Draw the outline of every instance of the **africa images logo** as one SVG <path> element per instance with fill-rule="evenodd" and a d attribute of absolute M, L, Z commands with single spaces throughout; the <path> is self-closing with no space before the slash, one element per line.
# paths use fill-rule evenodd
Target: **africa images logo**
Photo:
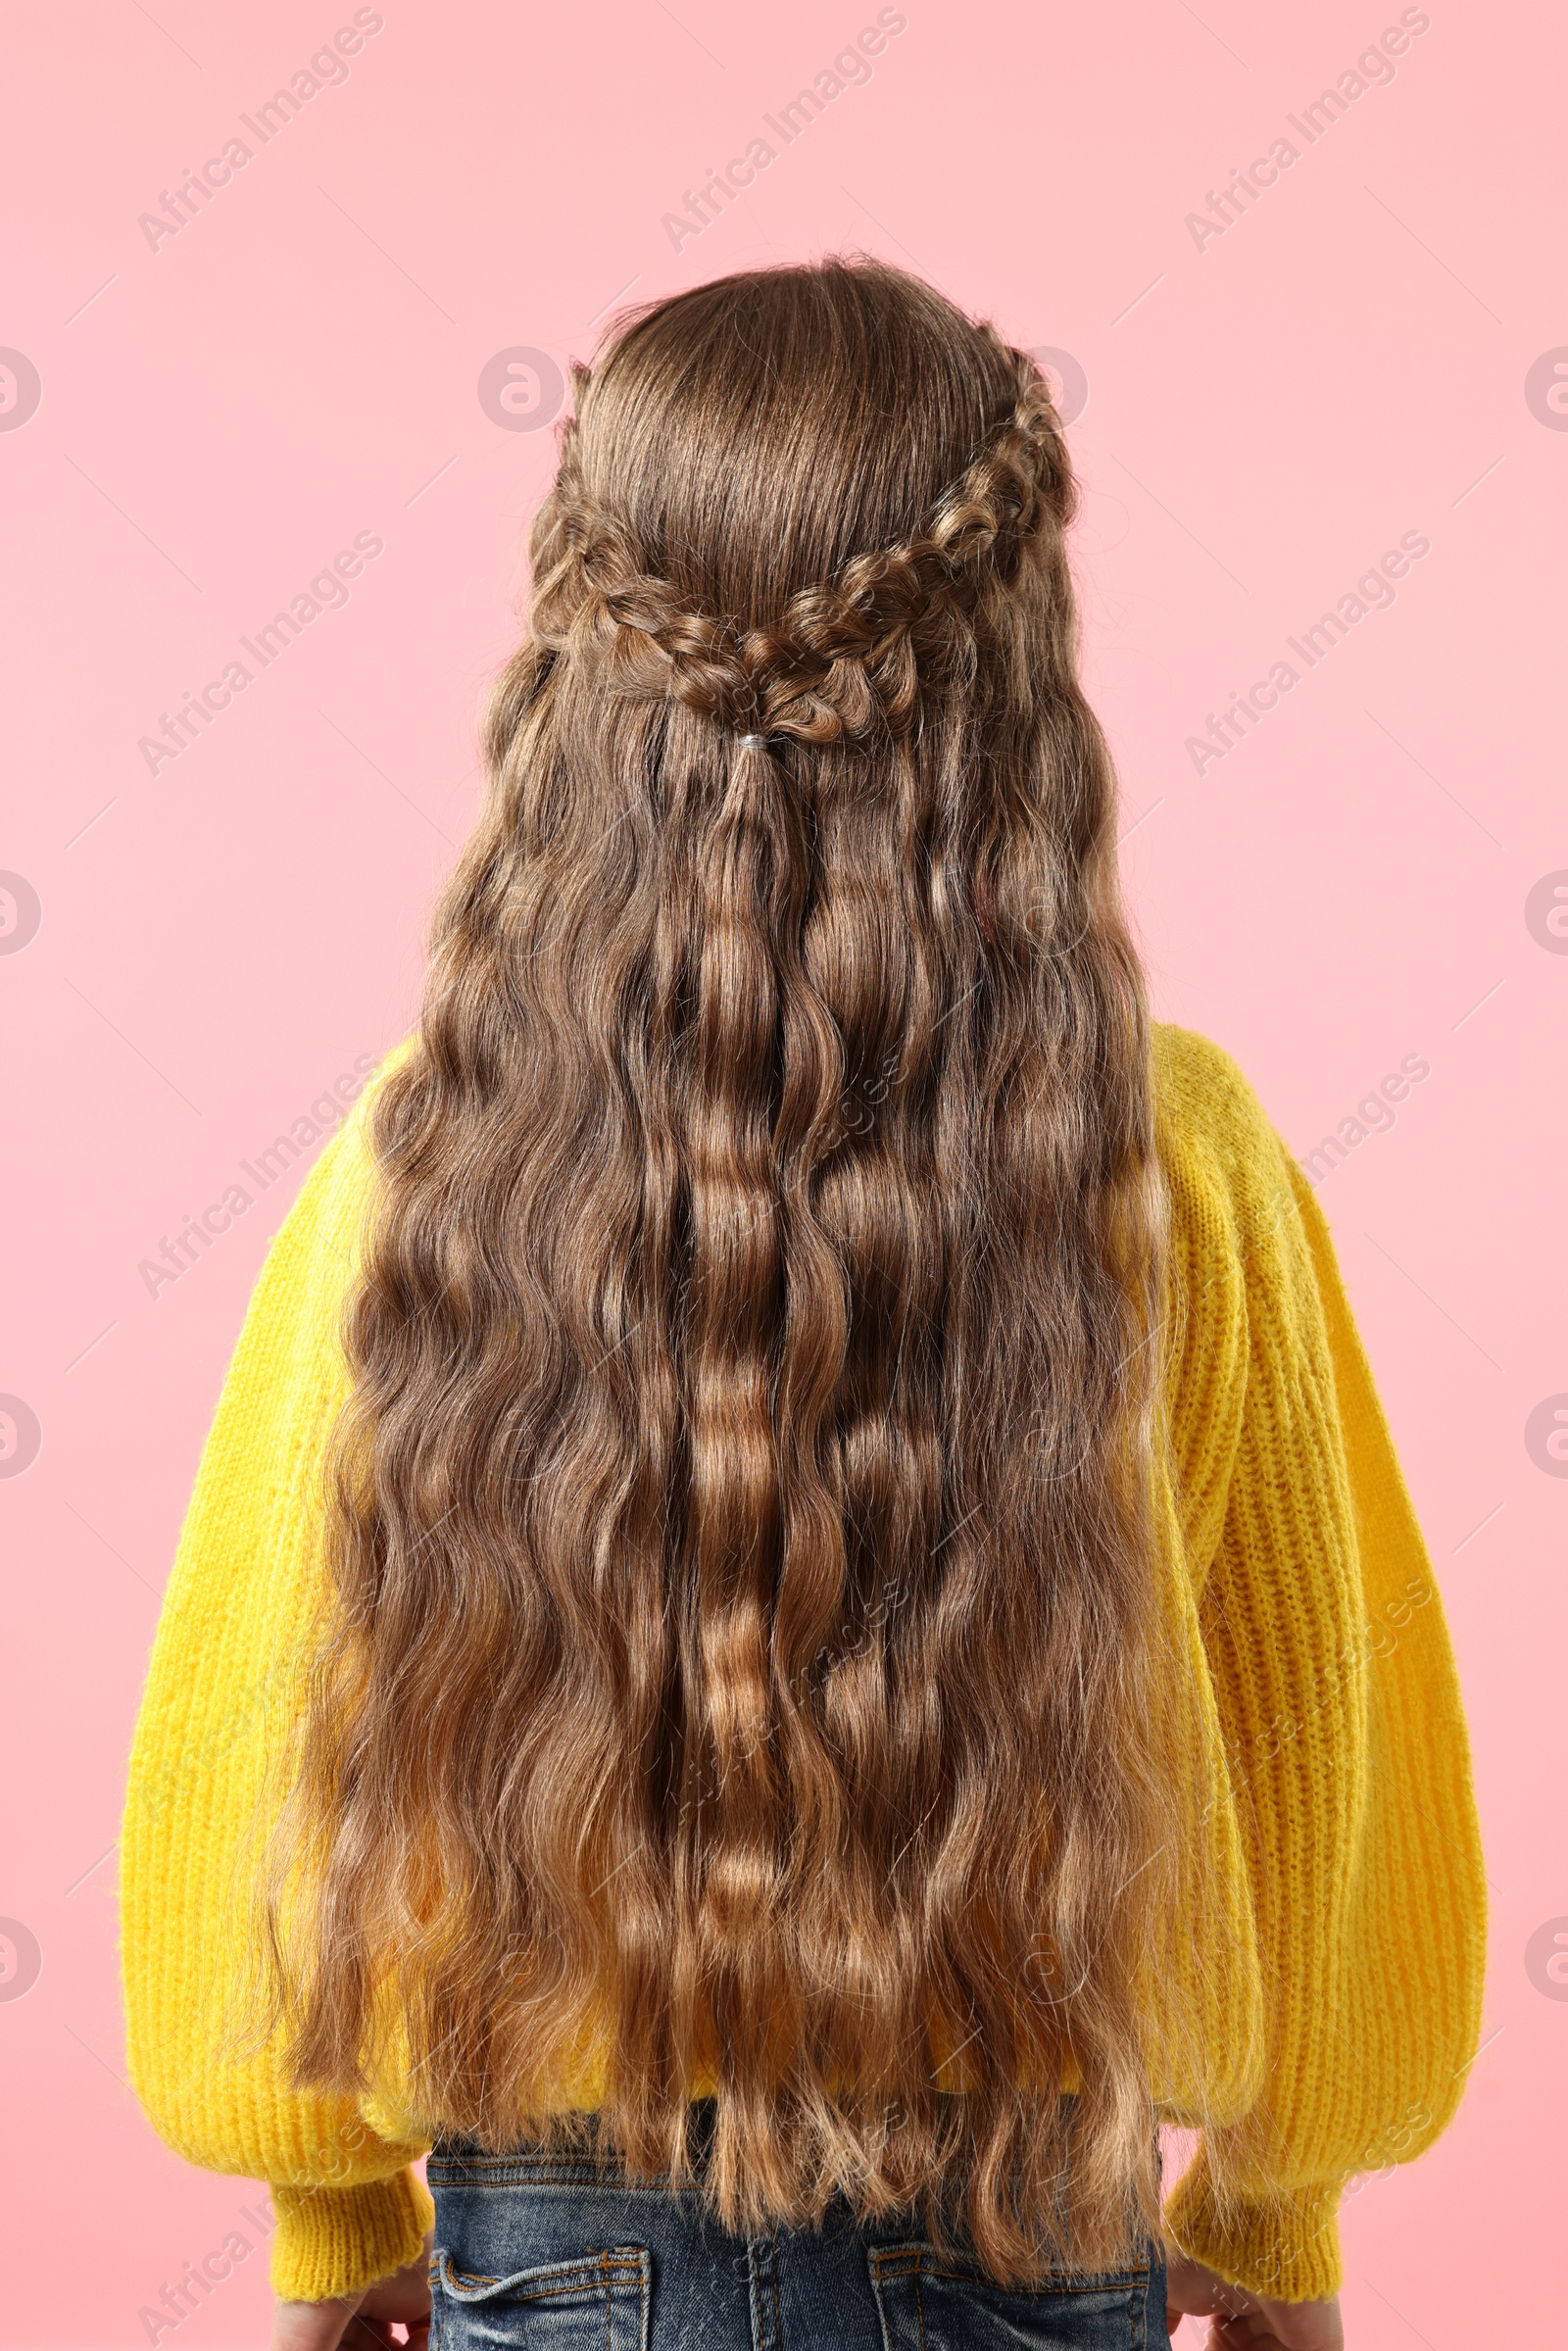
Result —
<path fill-rule="evenodd" d="M 22 952 L 37 933 L 41 920 L 41 904 L 37 892 L 26 878 L 19 873 L 0 870 L 0 955 Z"/>
<path fill-rule="evenodd" d="M 1526 1973 L 1536 1989 L 1550 2000 L 1568 2000 L 1568 1917 L 1554 1917 L 1544 1922 L 1529 1938 L 1525 1954 Z"/>
<path fill-rule="evenodd" d="M 190 225 L 264 147 L 270 145 L 309 103 L 326 88 L 344 85 L 352 74 L 348 61 L 384 28 L 385 19 L 371 7 L 357 9 L 353 24 L 343 26 L 297 72 L 252 114 L 242 112 L 238 119 L 249 139 L 236 131 L 220 144 L 220 151 L 196 168 L 185 168 L 174 188 L 159 190 L 159 212 L 143 211 L 137 223 L 154 255 Z"/>
<path fill-rule="evenodd" d="M 1528 1415 L 1525 1428 L 1526 1448 L 1534 1464 L 1546 1475 L 1556 1478 L 1568 1478 L 1568 1394 L 1558 1393 L 1543 1398 Z"/>
<path fill-rule="evenodd" d="M 882 55 L 891 40 L 907 29 L 908 18 L 896 6 L 880 8 L 874 24 L 866 27 L 789 100 L 761 117 L 765 131 L 755 132 L 741 153 L 721 168 L 708 168 L 698 187 L 683 190 L 681 210 L 664 212 L 661 224 L 676 253 L 713 224 L 749 186 L 849 89 L 863 86 L 873 78 L 872 58 Z"/>
<path fill-rule="evenodd" d="M 0 1480 L 20 1476 L 27 1470 L 40 1451 L 42 1432 L 38 1416 L 24 1399 L 15 1395 L 0 1394 Z"/>
<path fill-rule="evenodd" d="M 1191 733 L 1184 745 L 1199 774 L 1239 746 L 1265 715 L 1373 612 L 1388 610 L 1396 602 L 1396 581 L 1403 581 L 1415 563 L 1424 561 L 1432 550 L 1428 535 L 1412 527 L 1401 534 L 1396 548 L 1389 548 L 1317 620 L 1284 641 L 1301 666 L 1282 657 L 1244 693 L 1233 690 L 1221 713 L 1211 710 L 1206 716 L 1207 734 Z"/>
<path fill-rule="evenodd" d="M 1232 166 L 1228 181 L 1206 192 L 1207 213 L 1189 212 L 1185 223 L 1200 253 L 1241 221 L 1265 194 L 1372 89 L 1391 85 L 1398 73 L 1395 61 L 1432 27 L 1432 19 L 1424 10 L 1412 7 L 1402 10 L 1398 25 L 1391 26 L 1298 113 L 1287 113 L 1285 120 L 1301 143 L 1283 133 L 1274 137 L 1265 154 L 1254 159 L 1246 170 Z"/>
<path fill-rule="evenodd" d="M 1568 430 L 1568 345 L 1544 351 L 1532 365 L 1525 377 L 1525 398 L 1532 415 L 1550 430 Z"/>
<path fill-rule="evenodd" d="M 509 431 L 535 431 L 551 423 L 563 407 L 565 391 L 564 373 L 555 359 L 543 350 L 528 346 L 513 346 L 498 352 L 483 367 L 476 385 L 479 404 L 492 422 Z"/>
<path fill-rule="evenodd" d="M 1556 869 L 1541 877 L 1529 892 L 1525 904 L 1526 925 L 1537 944 L 1551 954 L 1568 954 L 1568 869 Z"/>
<path fill-rule="evenodd" d="M 0 2002 L 16 2000 L 25 1995 L 36 1982 L 41 1970 L 41 1950 L 35 1935 L 22 1921 L 0 1916 Z"/>
<path fill-rule="evenodd" d="M 0 431 L 17 429 L 25 424 L 37 410 L 41 397 L 41 381 L 37 368 L 25 355 L 14 348 L 0 347 Z"/>

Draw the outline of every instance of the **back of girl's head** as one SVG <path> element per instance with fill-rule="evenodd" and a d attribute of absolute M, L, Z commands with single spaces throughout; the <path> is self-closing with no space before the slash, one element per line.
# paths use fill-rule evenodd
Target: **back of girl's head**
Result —
<path fill-rule="evenodd" d="M 830 262 L 701 286 L 629 321 L 578 389 L 557 479 L 534 527 L 531 626 L 491 707 L 489 804 L 440 906 L 420 1034 L 375 1102 L 376 1204 L 346 1330 L 354 1384 L 335 1453 L 323 1646 L 276 1863 L 281 1971 L 300 2079 L 353 2088 L 393 2046 L 408 2051 L 417 2114 L 502 2145 L 592 2086 L 634 2167 L 681 2169 L 693 2087 L 718 2100 L 707 2191 L 731 2225 L 804 2218 L 839 2188 L 866 2212 L 964 2189 L 970 2232 L 999 2273 L 1055 2243 L 1104 2254 L 1153 2204 L 1148 2040 L 1136 1993 L 1170 1897 L 1177 1677 L 1163 1664 L 1150 1495 L 1161 1247 L 1144 993 L 1115 892 L 1112 770 L 1074 670 L 1067 456 L 1039 368 L 930 289 L 881 265 Z M 1054 2085 L 1070 2059 L 1082 2083 L 1067 2185 Z"/>
<path fill-rule="evenodd" d="M 536 524 L 534 640 L 599 648 L 619 680 L 729 723 L 825 742 L 844 732 L 866 737 L 913 720 L 915 659 L 926 703 L 964 665 L 971 630 L 1002 618 L 994 607 L 1029 553 L 1050 559 L 1067 515 L 1071 481 L 1044 381 L 1033 364 L 919 283 L 882 266 L 835 263 L 722 279 L 657 308 L 626 326 L 591 378 L 578 370 L 578 414 L 566 432 L 560 480 Z M 1071 612 L 1064 574 L 1055 576 L 1057 621 Z"/>
<path fill-rule="evenodd" d="M 974 328 L 933 291 L 890 269 L 834 262 L 816 268 L 767 270 L 707 284 L 657 308 L 624 329 L 584 388 L 568 458 L 574 489 L 622 521 L 649 563 L 688 604 L 756 628 L 775 620 L 791 594 L 828 582 L 849 559 L 895 547 L 914 533 L 931 505 L 962 475 L 1039 374 L 988 331 Z"/>

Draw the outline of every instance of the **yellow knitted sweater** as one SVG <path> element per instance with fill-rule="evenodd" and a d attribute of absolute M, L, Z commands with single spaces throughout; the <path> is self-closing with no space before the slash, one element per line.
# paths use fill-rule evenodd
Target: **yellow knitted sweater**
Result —
<path fill-rule="evenodd" d="M 1320 1204 L 1234 1063 L 1202 1038 L 1161 1026 L 1154 1050 L 1160 1152 L 1172 1199 L 1172 1353 L 1166 1408 L 1177 1478 L 1176 1587 L 1193 1635 L 1194 1707 L 1218 1724 L 1233 1799 L 1217 1829 L 1255 1965 L 1239 2009 L 1215 2004 L 1204 2031 L 1217 2076 L 1250 2081 L 1266 2118 L 1270 2162 L 1222 2212 L 1202 2146 L 1166 2205 L 1178 2244 L 1242 2285 L 1288 2300 L 1329 2295 L 1341 2281 L 1336 2204 L 1350 2176 L 1420 2153 L 1451 2119 L 1477 2039 L 1484 1952 L 1484 1885 L 1463 1714 L 1440 1597 L 1346 1298 Z M 277 2217 L 271 2271 L 279 2293 L 316 2299 L 358 2287 L 416 2258 L 431 2208 L 394 2099 L 365 2105 L 286 2088 L 275 2052 L 237 2058 L 224 2034 L 240 1968 L 234 1878 L 269 1764 L 299 1711 L 312 1529 L 324 1443 L 347 1381 L 336 1330 L 371 1172 L 363 1122 L 375 1080 L 307 1180 L 261 1274 L 205 1449 L 166 1599 L 134 1742 L 123 1834 L 122 1944 L 131 2080 L 159 2133 L 191 2162 L 270 2182 Z"/>

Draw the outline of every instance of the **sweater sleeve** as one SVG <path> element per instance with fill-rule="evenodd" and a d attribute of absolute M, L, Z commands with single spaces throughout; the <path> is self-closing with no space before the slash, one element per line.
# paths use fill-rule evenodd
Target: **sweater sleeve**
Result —
<path fill-rule="evenodd" d="M 417 2258 L 433 2207 L 411 2163 L 423 2148 L 379 2137 L 350 2099 L 290 2089 L 275 2047 L 249 2054 L 234 2033 L 247 1977 L 245 1870 L 271 1763 L 299 1713 L 303 1696 L 315 1504 L 327 1436 L 348 1383 L 337 1324 L 370 1170 L 363 1131 L 367 1096 L 325 1148 L 272 1245 L 256 1288 L 205 1446 L 165 1600 L 132 1747 L 122 1837 L 122 1944 L 130 2080 L 159 2135 L 193 2164 L 269 2181 L 276 2216 L 271 2278 L 279 2295 L 317 2300 L 362 2287 Z"/>
<path fill-rule="evenodd" d="M 1350 1311 L 1322 1208 L 1295 1159 L 1252 1103 L 1253 1208 L 1244 1219 L 1246 1395 L 1218 1546 L 1201 1597 L 1201 1622 L 1244 1835 L 1266 1986 L 1266 2043 L 1261 2103 L 1236 2130 L 1208 2134 L 1166 2204 L 1169 2230 L 1185 2252 L 1250 2291 L 1286 2301 L 1328 2297 L 1342 2284 L 1337 2208 L 1349 2178 L 1422 2153 L 1452 2118 L 1477 2042 L 1484 1963 L 1485 1886 L 1464 1717 L 1440 1594 Z"/>

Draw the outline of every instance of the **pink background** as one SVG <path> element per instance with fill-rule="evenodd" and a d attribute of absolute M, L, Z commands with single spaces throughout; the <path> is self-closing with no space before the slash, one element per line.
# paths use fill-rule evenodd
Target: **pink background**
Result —
<path fill-rule="evenodd" d="M 4 728 L 1 861 L 38 894 L 38 934 L 0 961 L 11 1136 L 0 1386 L 37 1414 L 42 1450 L 0 1494 L 10 1576 L 0 1724 L 8 1803 L 0 1909 L 37 1937 L 42 1974 L 1 2008 L 8 2330 L 19 2343 L 139 2344 L 138 2309 L 235 2228 L 249 2185 L 186 2169 L 154 2138 L 122 2082 L 114 1856 L 124 1759 L 156 1610 L 208 1419 L 258 1266 L 298 1181 L 281 1182 L 154 1298 L 137 1268 L 356 1061 L 391 1046 L 414 1015 L 426 907 L 475 811 L 474 713 L 513 633 L 519 535 L 553 464 L 548 430 L 501 428 L 475 388 L 498 352 L 587 355 L 608 311 L 739 267 L 859 246 L 914 267 L 1022 341 L 1071 353 L 1090 384 L 1072 438 L 1088 494 L 1078 541 L 1091 687 L 1119 758 L 1128 875 L 1159 1011 L 1222 1041 L 1303 1154 L 1408 1054 L 1431 1072 L 1321 1188 L 1446 1596 L 1470 1706 L 1495 1907 L 1484 2045 L 1458 2124 L 1419 2166 L 1367 2183 L 1347 2206 L 1348 2313 L 1358 2351 L 1543 2339 L 1561 2310 L 1565 1993 L 1526 1945 L 1568 1912 L 1562 1819 L 1563 1468 L 1525 1426 L 1568 1382 L 1562 1249 L 1564 938 L 1525 902 L 1568 861 L 1558 701 L 1567 417 L 1526 374 L 1568 341 L 1560 120 L 1567 38 L 1560 10 L 1433 0 L 1429 28 L 1312 146 L 1286 125 L 1399 17 L 1380 0 L 1285 12 L 1233 0 L 1088 12 L 909 0 L 906 27 L 720 218 L 675 249 L 661 220 L 875 18 L 856 0 L 755 12 L 721 0 L 623 0 L 594 11 L 390 0 L 356 57 L 181 229 L 150 247 L 139 220 L 354 15 L 330 0 L 240 12 L 198 0 L 69 0 L 13 15 L 3 146 L 11 277 L 0 336 L 38 369 L 42 401 L 0 444 L 11 546 L 0 631 L 18 665 Z M 1410 530 L 1431 552 L 1240 745 L 1199 772 L 1185 743 Z M 179 757 L 150 767 L 137 746 L 362 531 L 384 551 Z M 1304 152 L 1245 217 L 1199 248 L 1185 217 L 1282 134 Z M 180 2344 L 261 2342 L 268 2316 L 263 2263 L 251 2261 L 179 2329 Z M 26 407 L 25 372 L 0 377 L 0 427 Z"/>

